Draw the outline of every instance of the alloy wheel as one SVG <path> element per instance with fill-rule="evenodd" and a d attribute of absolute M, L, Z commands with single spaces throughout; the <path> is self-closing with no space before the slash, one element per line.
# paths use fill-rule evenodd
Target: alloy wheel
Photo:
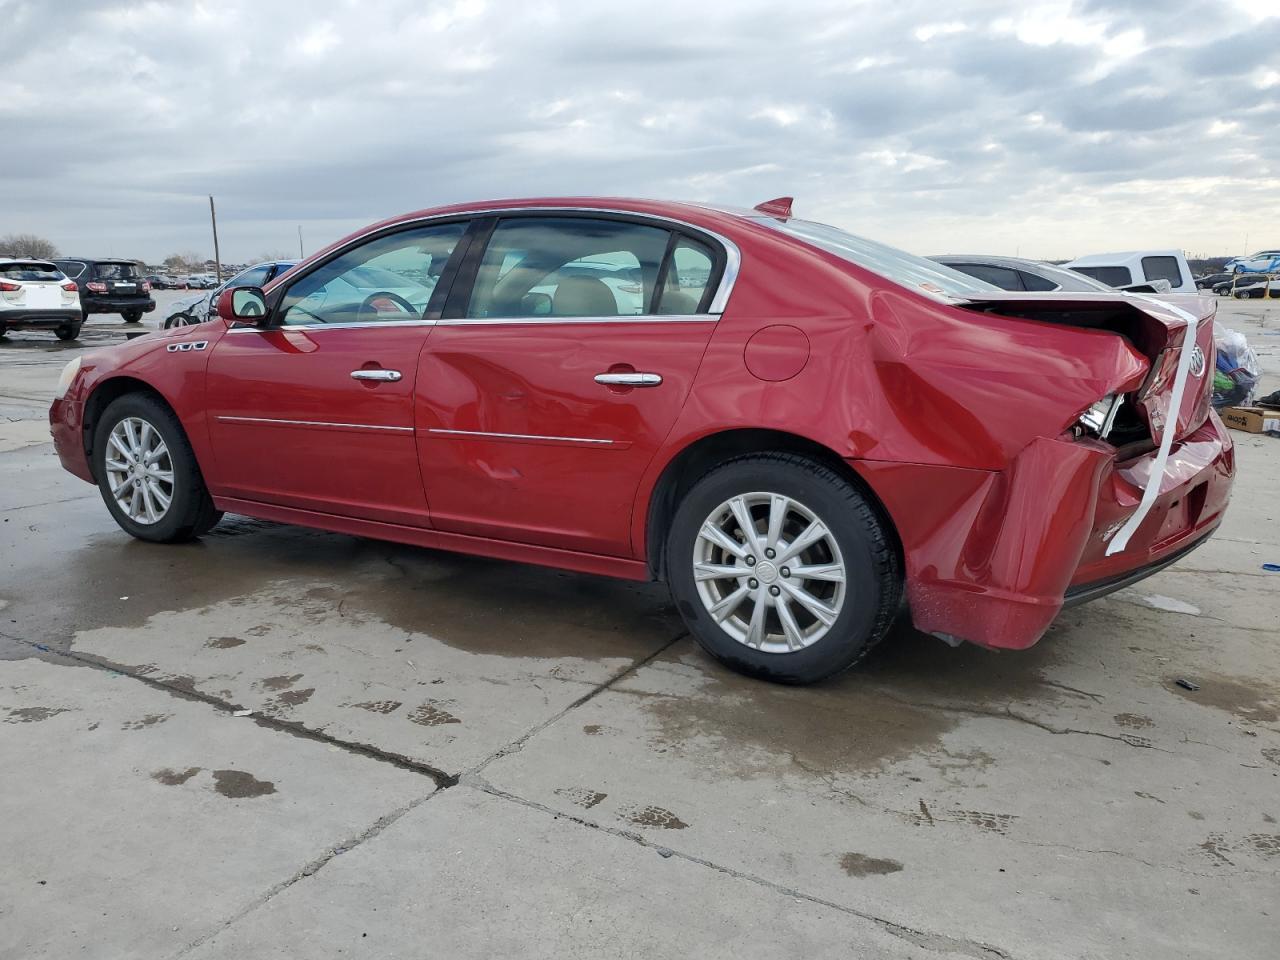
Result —
<path fill-rule="evenodd" d="M 799 501 L 775 492 L 752 492 L 735 496 L 717 506 L 701 525 L 694 544 L 692 563 L 696 589 L 708 613 L 726 633 L 745 646 L 767 653 L 788 653 L 801 650 L 823 639 L 839 617 L 845 603 L 847 574 L 844 559 L 832 532 L 815 513 Z"/>
<path fill-rule="evenodd" d="M 105 464 L 111 495 L 125 515 L 138 524 L 149 525 L 160 521 L 169 510 L 174 493 L 174 469 L 169 450 L 158 430 L 149 422 L 137 417 L 126 417 L 116 424 L 109 436 Z"/>

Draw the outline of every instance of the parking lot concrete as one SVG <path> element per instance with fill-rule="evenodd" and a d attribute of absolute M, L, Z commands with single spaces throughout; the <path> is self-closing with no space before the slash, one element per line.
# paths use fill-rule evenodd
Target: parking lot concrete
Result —
<path fill-rule="evenodd" d="M 168 548 L 133 541 L 113 524 L 95 489 L 61 471 L 49 441 L 45 413 L 61 365 L 79 351 L 124 337 L 118 317 L 93 318 L 78 345 L 18 332 L 0 345 L 0 958 L 517 957 L 1237 958 L 1275 956 L 1280 930 L 1280 575 L 1261 568 L 1280 559 L 1280 440 L 1235 432 L 1239 472 L 1233 504 L 1220 533 L 1201 550 L 1139 585 L 1065 613 L 1033 650 L 1001 654 L 944 644 L 900 627 L 863 668 L 815 688 L 783 688 L 741 678 L 710 661 L 689 640 L 662 589 L 229 517 L 201 542 Z M 1265 366 L 1264 390 L 1280 388 L 1280 302 L 1221 302 L 1219 319 L 1248 335 Z"/>

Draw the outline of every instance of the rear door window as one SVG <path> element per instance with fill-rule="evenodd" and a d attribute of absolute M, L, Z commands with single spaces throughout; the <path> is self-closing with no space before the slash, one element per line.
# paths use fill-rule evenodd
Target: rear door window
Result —
<path fill-rule="evenodd" d="M 81 262 L 61 260 L 55 261 L 58 266 L 68 278 L 75 279 L 84 271 L 85 264 Z"/>
<path fill-rule="evenodd" d="M 606 317 L 647 315 L 671 234 L 667 229 L 630 222 L 577 217 L 513 217 L 497 223 L 477 271 L 466 316 L 471 318 L 570 317 Z M 695 271 L 696 252 L 691 251 L 690 271 Z"/>
<path fill-rule="evenodd" d="M 1142 258 L 1142 265 L 1146 280 L 1155 280 L 1164 279 L 1169 280 L 1172 286 L 1176 287 L 1180 286 L 1182 282 L 1178 260 L 1171 256 L 1151 256 Z"/>
<path fill-rule="evenodd" d="M 663 285 L 656 311 L 659 315 L 672 316 L 693 315 L 705 310 L 710 291 L 710 283 L 715 264 L 713 252 L 709 246 L 699 241 L 681 236 L 674 247 L 663 280 Z"/>

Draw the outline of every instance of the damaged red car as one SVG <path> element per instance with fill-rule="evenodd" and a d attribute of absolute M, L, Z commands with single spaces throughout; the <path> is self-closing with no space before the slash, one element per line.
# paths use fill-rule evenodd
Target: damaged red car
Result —
<path fill-rule="evenodd" d="M 98 488 L 122 529 L 143 540 L 170 542 L 201 536 L 227 511 L 351 534 L 638 580 L 665 579 L 693 636 L 713 656 L 749 674 L 790 683 L 817 681 L 859 661 L 905 609 L 917 628 L 950 641 L 1016 649 L 1034 645 L 1062 608 L 1148 576 L 1203 543 L 1222 520 L 1233 478 L 1233 444 L 1210 406 L 1213 298 L 1006 292 L 937 264 L 793 215 L 786 199 L 740 211 L 677 203 L 570 198 L 475 203 L 422 211 L 371 226 L 315 255 L 266 287 L 225 291 L 215 318 L 89 353 L 66 368 L 49 418 L 63 466 Z"/>

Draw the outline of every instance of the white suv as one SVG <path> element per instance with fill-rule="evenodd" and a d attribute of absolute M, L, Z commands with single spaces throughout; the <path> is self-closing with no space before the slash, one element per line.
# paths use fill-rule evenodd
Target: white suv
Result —
<path fill-rule="evenodd" d="M 83 318 L 76 283 L 68 279 L 58 267 L 50 262 L 36 259 L 0 257 L 0 337 L 9 330 L 26 328 L 51 329 L 60 340 L 72 340 L 78 336 Z"/>

